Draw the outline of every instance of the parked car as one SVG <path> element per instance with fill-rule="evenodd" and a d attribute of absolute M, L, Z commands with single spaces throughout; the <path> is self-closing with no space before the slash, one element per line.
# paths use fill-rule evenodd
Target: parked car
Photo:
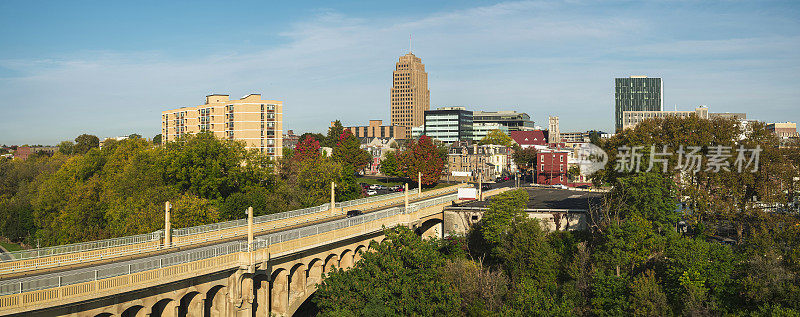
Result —
<path fill-rule="evenodd" d="M 591 189 L 591 186 L 589 185 L 579 185 L 581 186 L 577 186 L 577 188 L 584 189 Z"/>
<path fill-rule="evenodd" d="M 370 187 L 370 185 L 366 183 L 360 183 L 359 185 L 364 189 L 369 189 Z"/>
<path fill-rule="evenodd" d="M 403 186 L 399 186 L 399 184 L 395 190 L 394 188 L 394 191 L 399 192 L 403 192 L 405 190 Z"/>
<path fill-rule="evenodd" d="M 360 210 L 351 210 L 347 211 L 346 218 L 358 216 L 363 214 L 364 213 Z"/>
<path fill-rule="evenodd" d="M 374 190 L 380 189 L 379 188 L 380 185 L 377 184 L 373 184 L 369 186 L 369 189 Z"/>
<path fill-rule="evenodd" d="M 373 190 L 367 190 L 366 193 L 368 196 L 372 196 L 377 194 L 377 191 Z"/>

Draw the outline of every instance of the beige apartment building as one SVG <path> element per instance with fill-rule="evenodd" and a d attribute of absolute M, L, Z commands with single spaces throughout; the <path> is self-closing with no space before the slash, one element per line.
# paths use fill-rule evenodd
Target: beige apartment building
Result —
<path fill-rule="evenodd" d="M 746 114 L 742 113 L 709 113 L 708 108 L 704 106 L 700 106 L 693 111 L 623 111 L 622 118 L 623 130 L 634 127 L 644 120 L 655 118 L 665 118 L 671 116 L 683 118 L 694 114 L 701 119 L 728 118 L 738 120 L 742 120 L 746 119 Z"/>
<path fill-rule="evenodd" d="M 362 126 L 344 127 L 345 130 L 349 130 L 355 136 L 359 138 L 383 138 L 406 139 L 406 127 L 394 125 L 386 126 L 382 124 L 382 120 L 370 120 L 368 126 Z"/>
<path fill-rule="evenodd" d="M 213 94 L 207 96 L 203 105 L 183 107 L 162 112 L 162 137 L 165 142 L 174 141 L 182 135 L 193 134 L 203 131 L 209 131 L 219 138 L 244 141 L 247 149 L 253 149 L 277 159 L 282 155 L 282 101 L 270 100 L 262 100 L 260 94 L 251 94 L 237 100 L 230 100 L 228 95 Z"/>
<path fill-rule="evenodd" d="M 396 64 L 396 68 L 393 74 L 393 85 L 390 91 L 391 117 L 391 125 L 405 127 L 405 136 L 399 137 L 402 139 L 411 139 L 411 127 L 417 127 L 424 124 L 424 112 L 430 108 L 430 94 L 428 88 L 427 74 L 425 71 L 425 67 L 420 58 L 409 52 L 408 54 L 401 56 Z"/>

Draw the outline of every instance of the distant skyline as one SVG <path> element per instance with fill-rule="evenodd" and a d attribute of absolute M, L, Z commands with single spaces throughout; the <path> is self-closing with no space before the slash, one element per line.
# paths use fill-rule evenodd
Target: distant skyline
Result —
<path fill-rule="evenodd" d="M 548 116 L 560 116 L 561 131 L 614 130 L 614 78 L 642 75 L 664 79 L 664 110 L 690 110 L 706 104 L 711 112 L 745 112 L 749 118 L 770 122 L 800 121 L 800 1 L 572 1 L 458 1 L 393 3 L 352 1 L 272 2 L 253 1 L 230 3 L 199 1 L 122 3 L 101 1 L 0 1 L 4 17 L 0 22 L 0 111 L 0 144 L 55 144 L 83 133 L 112 137 L 137 133 L 149 138 L 160 132 L 160 112 L 166 109 L 201 104 L 205 95 L 219 93 L 237 98 L 252 93 L 284 101 L 284 129 L 299 132 L 324 132 L 332 121 L 340 118 L 345 126 L 364 125 L 371 119 L 390 121 L 389 93 L 395 61 L 409 50 L 409 35 L 413 34 L 413 52 L 426 65 L 432 110 L 441 106 L 464 106 L 471 110 L 512 110 L 529 113 L 537 125 L 546 127 Z"/>

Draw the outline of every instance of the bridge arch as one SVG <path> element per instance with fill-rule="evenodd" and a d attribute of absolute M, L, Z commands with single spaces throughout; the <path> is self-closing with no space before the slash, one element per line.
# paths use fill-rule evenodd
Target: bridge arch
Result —
<path fill-rule="evenodd" d="M 355 249 L 353 257 L 354 267 L 356 263 L 361 260 L 363 253 L 367 251 L 368 247 L 364 245 L 360 245 Z"/>
<path fill-rule="evenodd" d="M 416 228 L 415 232 L 423 238 L 443 238 L 443 223 L 442 219 L 433 218 L 425 221 Z"/>
<path fill-rule="evenodd" d="M 145 316 L 146 314 L 146 310 L 144 309 L 144 305 L 141 300 L 137 300 L 132 303 L 132 305 L 128 307 L 120 313 L 120 317 L 132 317 Z"/>
<path fill-rule="evenodd" d="M 151 311 L 149 316 L 153 317 L 160 316 L 177 316 L 178 312 L 178 306 L 176 301 L 170 298 L 165 298 L 158 301 L 152 306 Z"/>
<path fill-rule="evenodd" d="M 178 316 L 195 316 L 202 317 L 204 308 L 202 294 L 198 291 L 192 288 L 192 290 L 185 292 L 182 296 L 176 297 L 179 298 L 178 309 Z"/>
<path fill-rule="evenodd" d="M 349 249 L 345 249 L 341 254 L 339 263 L 339 267 L 346 270 L 351 268 L 354 264 L 354 253 L 353 251 Z"/>
<path fill-rule="evenodd" d="M 306 294 L 307 279 L 306 281 L 307 273 L 307 269 L 306 265 L 302 263 L 298 263 L 293 266 L 290 270 L 289 275 L 289 279 L 288 283 L 289 287 L 289 301 L 294 302 L 298 298 L 304 297 L 305 292 Z"/>
<path fill-rule="evenodd" d="M 306 280 L 307 284 L 306 287 L 320 283 L 322 281 L 324 270 L 324 261 L 319 258 L 313 258 L 307 266 L 307 276 Z"/>
<path fill-rule="evenodd" d="M 327 256 L 325 261 L 323 274 L 326 276 L 333 272 L 337 266 L 338 268 L 339 266 L 339 258 L 337 254 L 331 254 Z"/>
<path fill-rule="evenodd" d="M 105 313 L 101 313 L 94 316 L 96 317 L 110 317 L 114 315 L 112 314 L 107 312 L 103 312 Z"/>
<path fill-rule="evenodd" d="M 205 299 L 203 306 L 204 316 L 214 317 L 219 316 L 226 316 L 227 310 L 227 301 L 225 297 L 227 296 L 228 290 L 226 286 L 216 285 L 211 287 L 206 294 Z"/>

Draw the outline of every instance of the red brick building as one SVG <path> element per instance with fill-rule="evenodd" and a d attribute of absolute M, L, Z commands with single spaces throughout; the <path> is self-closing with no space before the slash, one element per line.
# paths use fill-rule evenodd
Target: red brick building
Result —
<path fill-rule="evenodd" d="M 568 181 L 567 173 L 568 171 L 568 161 L 569 151 L 553 149 L 542 149 L 537 152 L 536 173 L 536 177 L 535 179 L 537 184 L 552 185 L 558 184 L 567 185 Z"/>

